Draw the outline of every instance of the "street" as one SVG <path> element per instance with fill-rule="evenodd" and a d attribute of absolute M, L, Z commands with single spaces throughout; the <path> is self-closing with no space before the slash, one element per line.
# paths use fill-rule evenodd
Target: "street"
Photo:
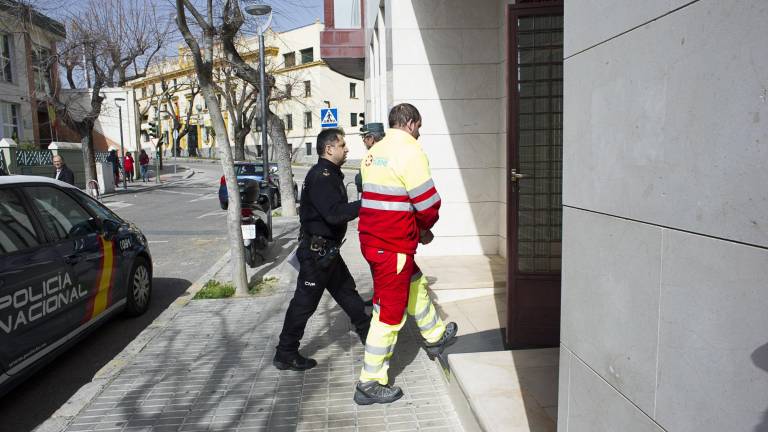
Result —
<path fill-rule="evenodd" d="M 154 266 L 153 292 L 149 312 L 135 318 L 118 317 L 109 321 L 21 384 L 0 400 L 0 431 L 19 432 L 31 430 L 49 417 L 83 385 L 90 381 L 96 372 L 110 361 L 215 262 L 226 250 L 225 212 L 220 209 L 217 194 L 221 169 L 218 164 L 196 164 L 192 178 L 159 189 L 133 194 L 121 194 L 105 198 L 103 202 L 122 217 L 137 224 L 149 240 Z"/>

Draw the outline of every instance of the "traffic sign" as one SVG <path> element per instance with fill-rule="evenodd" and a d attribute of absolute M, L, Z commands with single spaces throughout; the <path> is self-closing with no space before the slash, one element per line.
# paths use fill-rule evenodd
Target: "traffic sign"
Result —
<path fill-rule="evenodd" d="M 332 128 L 338 126 L 338 108 L 323 108 L 320 110 L 321 126 L 323 128 Z"/>

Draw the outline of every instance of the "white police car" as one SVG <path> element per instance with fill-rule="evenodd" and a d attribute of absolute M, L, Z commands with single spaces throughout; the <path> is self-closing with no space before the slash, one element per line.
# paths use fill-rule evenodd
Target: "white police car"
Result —
<path fill-rule="evenodd" d="M 50 178 L 29 176 L 1 176 L 0 181 L 0 395 L 4 394 L 25 377 L 70 346 L 108 317 L 120 312 L 138 316 L 148 310 L 152 285 L 152 261 L 146 239 L 136 226 L 129 223 L 75 187 Z"/>

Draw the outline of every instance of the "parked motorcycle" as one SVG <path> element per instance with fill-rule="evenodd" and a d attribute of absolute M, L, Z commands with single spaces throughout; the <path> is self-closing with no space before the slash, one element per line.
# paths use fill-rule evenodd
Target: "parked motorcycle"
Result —
<path fill-rule="evenodd" d="M 254 268 L 264 259 L 260 252 L 267 248 L 271 237 L 268 226 L 265 222 L 267 219 L 267 212 L 271 211 L 270 199 L 267 194 L 267 190 L 266 183 L 248 179 L 238 180 L 238 186 L 241 198 L 241 226 L 245 250 L 245 257 L 246 263 L 249 267 Z"/>

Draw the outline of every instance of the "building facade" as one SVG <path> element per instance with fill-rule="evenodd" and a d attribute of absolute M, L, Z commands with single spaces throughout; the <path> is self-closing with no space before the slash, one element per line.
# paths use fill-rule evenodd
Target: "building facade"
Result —
<path fill-rule="evenodd" d="M 345 130 L 350 151 L 349 159 L 361 159 L 364 149 L 359 133 L 359 123 L 364 121 L 364 81 L 349 78 L 331 70 L 319 56 L 319 36 L 323 26 L 317 22 L 306 26 L 282 32 L 266 31 L 265 36 L 265 48 L 266 68 L 276 79 L 269 108 L 284 121 L 287 141 L 291 145 L 294 161 L 316 161 L 315 138 L 321 130 L 321 109 L 331 107 L 338 109 L 338 126 Z M 191 110 L 188 134 L 181 139 L 181 154 L 216 157 L 214 137 L 207 106 L 201 94 L 192 97 L 195 81 L 195 70 L 186 48 L 180 48 L 178 60 L 157 65 L 146 77 L 127 83 L 137 101 L 136 112 L 144 131 L 159 118 L 159 128 L 167 143 L 172 141 L 174 114 L 185 127 L 187 114 Z M 244 60 L 258 68 L 258 38 L 252 37 L 242 40 L 240 50 Z M 258 124 L 254 124 L 245 140 L 247 157 L 261 157 L 261 141 Z M 226 97 L 219 96 L 231 143 L 233 143 L 233 116 L 228 112 Z M 170 107 L 166 98 L 160 97 L 165 90 L 172 94 Z M 219 64 L 222 75 L 226 69 L 223 61 Z M 149 138 L 146 132 L 142 134 L 142 141 L 147 142 Z M 219 74 L 219 84 L 223 85 L 224 76 Z M 166 144 L 166 152 L 170 154 L 174 151 Z"/>
<path fill-rule="evenodd" d="M 435 181 L 444 201 L 434 243 L 418 251 L 421 255 L 499 254 L 507 259 L 507 342 L 511 347 L 560 346 L 558 431 L 768 431 L 768 339 L 767 289 L 768 271 L 768 170 L 768 129 L 762 121 L 768 113 L 768 56 L 761 43 L 768 35 L 768 4 L 760 0 L 649 2 L 629 6 L 614 2 L 462 0 L 366 1 L 326 0 L 327 63 L 343 68 L 361 62 L 366 84 L 366 114 L 380 119 L 395 103 L 410 102 L 419 108 L 424 119 L 420 142 L 429 156 Z M 335 28 L 329 16 L 343 16 L 357 10 L 361 18 L 358 28 Z"/>
<path fill-rule="evenodd" d="M 57 42 L 62 41 L 66 36 L 65 28 L 62 24 L 32 9 L 23 12 L 25 6 L 21 3 L 13 1 L 4 1 L 0 6 L 0 123 L 0 138 L 10 138 L 23 146 L 45 149 L 52 141 L 56 141 L 55 120 L 50 122 L 49 107 L 45 101 L 52 81 L 49 72 L 48 63 L 56 51 Z M 52 73 L 55 74 L 57 69 L 54 64 Z"/>

